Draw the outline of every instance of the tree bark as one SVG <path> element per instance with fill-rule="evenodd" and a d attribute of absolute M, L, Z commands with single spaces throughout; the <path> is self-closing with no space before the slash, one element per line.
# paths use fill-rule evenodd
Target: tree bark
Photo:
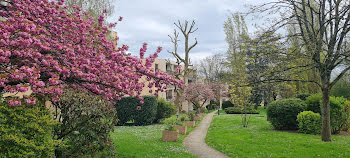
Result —
<path fill-rule="evenodd" d="M 330 93 L 329 80 L 327 81 L 326 82 L 323 78 L 322 83 L 322 105 L 321 109 L 322 115 L 322 141 L 327 142 L 331 142 L 331 133 L 330 116 L 330 103 L 329 99 L 330 97 Z"/>

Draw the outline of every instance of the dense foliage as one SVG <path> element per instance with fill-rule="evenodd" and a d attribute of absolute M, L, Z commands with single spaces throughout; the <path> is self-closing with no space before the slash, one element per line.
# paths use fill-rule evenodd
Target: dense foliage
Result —
<path fill-rule="evenodd" d="M 350 84 L 349 75 L 347 75 L 347 76 L 341 79 L 335 84 L 331 90 L 331 96 L 341 97 L 348 98 L 346 99 L 350 100 Z"/>
<path fill-rule="evenodd" d="M 57 140 L 62 138 L 64 145 L 57 148 L 55 152 L 56 157 L 114 157 L 114 147 L 109 134 L 113 130 L 116 123 L 116 114 L 114 106 L 110 103 L 97 96 L 93 96 L 87 93 L 81 92 L 77 90 L 68 89 L 60 96 L 60 101 L 53 104 L 55 108 L 55 118 L 59 120 L 62 123 L 56 127 L 54 132 Z"/>
<path fill-rule="evenodd" d="M 151 66 L 161 49 L 160 46 L 155 53 L 144 59 L 144 55 L 147 49 L 147 43 L 140 50 L 140 58 L 127 55 L 128 46 L 124 45 L 120 48 L 116 48 L 115 41 L 108 41 L 107 36 L 108 29 L 116 25 L 116 23 L 112 24 L 109 27 L 103 26 L 104 18 L 101 14 L 97 22 L 87 13 L 82 13 L 80 8 L 75 7 L 73 12 L 67 12 L 67 7 L 63 6 L 64 0 L 53 1 L 45 0 L 12 0 L 8 3 L 1 1 L 0 6 L 0 17 L 4 17 L 5 21 L 0 19 L 0 91 L 11 92 L 24 92 L 31 88 L 36 95 L 48 97 L 54 102 L 58 101 L 63 89 L 70 87 L 81 90 L 87 91 L 91 93 L 101 95 L 106 99 L 120 99 L 123 95 L 135 96 L 139 96 L 144 86 L 154 87 L 158 90 L 164 90 L 166 84 L 172 84 L 176 86 L 182 86 L 180 81 L 168 76 L 166 73 L 154 70 Z M 8 98 L 8 103 L 13 106 L 17 106 L 22 103 L 16 98 Z M 26 104 L 35 104 L 37 97 L 33 96 L 26 99 Z M 146 77 L 148 85 L 139 79 Z"/>
<path fill-rule="evenodd" d="M 238 107 L 227 107 L 229 108 L 225 108 L 224 111 L 228 114 L 259 114 L 259 111 L 255 109 L 248 107 L 250 108 Z"/>
<path fill-rule="evenodd" d="M 301 94 L 297 94 L 293 97 L 298 98 L 304 101 L 307 100 L 305 99 L 311 95 L 307 93 L 299 93 Z"/>
<path fill-rule="evenodd" d="M 330 97 L 330 115 L 331 121 L 330 119 L 331 125 L 331 130 L 332 134 L 336 134 L 340 132 L 345 126 L 348 126 L 348 120 L 350 119 L 349 114 L 349 110 L 350 106 L 349 101 L 342 97 Z M 321 109 L 322 97 L 320 94 L 315 94 L 307 98 L 306 103 L 307 105 L 307 109 L 316 113 L 321 113 Z"/>
<path fill-rule="evenodd" d="M 310 96 L 306 98 L 305 104 L 306 103 L 307 105 L 307 109 L 305 110 L 312 111 L 315 113 L 320 113 L 321 115 L 321 105 L 322 95 L 320 94 L 314 94 Z"/>
<path fill-rule="evenodd" d="M 296 119 L 298 114 L 306 109 L 306 104 L 302 100 L 292 98 L 294 99 L 284 99 L 271 102 L 267 109 L 267 117 L 275 129 L 284 130 L 294 130 L 298 128 Z"/>
<path fill-rule="evenodd" d="M 144 96 L 144 103 L 137 106 L 136 109 L 134 117 L 134 121 L 135 125 L 140 125 L 138 126 L 146 125 L 151 125 L 156 118 L 157 112 L 157 97 L 153 96 Z"/>
<path fill-rule="evenodd" d="M 52 131 L 57 122 L 52 120 L 52 117 L 50 113 L 43 104 L 36 103 L 36 106 L 28 105 L 22 99 L 22 106 L 18 107 L 9 106 L 6 102 L 0 101 L 0 157 L 29 157 L 33 158 L 40 157 L 53 157 L 54 153 L 55 146 L 59 144 L 60 141 L 56 141 L 53 139 L 53 135 Z"/>
<path fill-rule="evenodd" d="M 299 132 L 309 134 L 320 134 L 321 132 L 322 123 L 321 121 L 321 117 L 319 113 L 315 113 L 311 111 L 303 111 L 297 115 L 297 119 L 298 123 Z"/>
<path fill-rule="evenodd" d="M 155 96 L 144 96 L 144 102 L 145 103 L 141 104 L 137 97 L 124 97 L 120 100 L 116 102 L 115 107 L 117 112 L 118 120 L 119 118 L 118 124 L 123 125 L 127 122 L 130 121 L 134 121 L 135 125 L 147 125 L 152 124 L 152 122 L 156 119 L 157 111 L 157 100 Z"/>
<path fill-rule="evenodd" d="M 229 107 L 234 107 L 234 105 L 231 101 L 227 100 L 229 101 L 224 101 L 222 104 L 222 109 L 225 109 Z"/>
<path fill-rule="evenodd" d="M 158 99 L 157 101 L 158 105 L 157 109 L 157 113 L 156 117 L 155 122 L 159 122 L 162 119 L 168 118 L 172 115 L 175 114 L 176 110 L 176 109 L 173 103 L 171 102 L 169 102 L 163 99 Z"/>
<path fill-rule="evenodd" d="M 173 131 L 177 130 L 173 127 L 178 124 L 179 120 L 175 117 L 177 116 L 173 116 L 171 117 L 170 117 L 164 120 L 163 123 L 165 126 L 165 130 Z"/>

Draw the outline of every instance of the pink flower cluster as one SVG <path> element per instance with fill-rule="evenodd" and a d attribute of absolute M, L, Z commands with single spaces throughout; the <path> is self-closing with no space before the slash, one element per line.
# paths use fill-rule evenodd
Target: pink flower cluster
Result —
<path fill-rule="evenodd" d="M 0 22 L 0 90 L 3 89 L 7 92 L 26 92 L 30 86 L 35 94 L 47 97 L 54 101 L 58 101 L 63 89 L 68 87 L 77 89 L 95 94 L 104 96 L 107 100 L 118 99 L 125 95 L 139 96 L 145 84 L 141 79 L 145 75 L 149 80 L 149 85 L 157 87 L 157 91 L 162 91 L 166 90 L 166 85 L 182 86 L 181 81 L 173 78 L 162 72 L 155 72 L 151 67 L 156 58 L 161 51 L 160 46 L 155 53 L 144 59 L 142 59 L 147 49 L 147 43 L 140 50 L 140 58 L 129 56 L 126 53 L 128 46 L 124 45 L 118 49 L 112 41 L 107 40 L 107 34 L 109 27 L 103 26 L 104 17 L 102 15 L 96 23 L 87 13 L 81 14 L 81 9 L 77 8 L 75 12 L 71 13 L 66 12 L 67 7 L 63 6 L 63 0 L 59 0 L 58 2 L 46 0 L 11 0 L 6 10 L 0 10 L 0 17 L 4 17 L 7 19 Z M 13 98 L 8 101 L 10 105 L 16 106 L 21 105 L 21 102 Z M 28 104 L 35 104 L 36 98 L 31 98 L 24 100 Z M 118 19 L 121 21 L 122 17 Z"/>

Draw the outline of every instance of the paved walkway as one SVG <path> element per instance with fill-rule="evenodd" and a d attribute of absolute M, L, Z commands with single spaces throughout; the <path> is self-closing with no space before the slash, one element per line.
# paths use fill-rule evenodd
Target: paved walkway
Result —
<path fill-rule="evenodd" d="M 185 138 L 184 142 L 184 146 L 192 153 L 200 158 L 229 158 L 229 157 L 214 149 L 208 146 L 205 142 L 205 138 L 209 127 L 212 120 L 213 116 L 217 111 L 214 111 L 205 116 L 205 117 L 199 125 Z"/>

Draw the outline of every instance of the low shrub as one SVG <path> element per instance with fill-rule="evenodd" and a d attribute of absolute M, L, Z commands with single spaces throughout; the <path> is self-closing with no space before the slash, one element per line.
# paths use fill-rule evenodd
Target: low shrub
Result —
<path fill-rule="evenodd" d="M 189 119 L 189 118 L 187 114 L 180 114 L 178 118 L 180 122 L 181 121 L 182 122 L 190 120 Z"/>
<path fill-rule="evenodd" d="M 176 125 L 178 125 L 178 118 L 177 120 L 176 116 L 172 116 L 168 118 L 164 120 L 163 119 L 163 123 L 165 127 L 165 130 L 172 131 L 173 131 L 177 130 L 173 127 Z"/>
<path fill-rule="evenodd" d="M 160 122 L 161 119 L 169 118 L 171 115 L 175 114 L 176 110 L 176 108 L 172 102 L 169 102 L 163 99 L 158 99 L 157 101 L 158 105 L 157 110 L 156 118 L 154 122 Z"/>
<path fill-rule="evenodd" d="M 294 130 L 298 128 L 298 125 L 296 120 L 298 114 L 306 109 L 306 104 L 302 100 L 295 98 L 291 98 L 293 99 L 285 99 L 274 101 L 270 103 L 267 109 L 267 115 L 268 119 L 271 123 L 275 129 L 282 130 Z"/>
<path fill-rule="evenodd" d="M 322 127 L 321 117 L 319 113 L 315 113 L 311 111 L 304 111 L 300 113 L 299 113 L 297 117 L 298 124 L 299 130 L 299 132 L 309 134 L 320 134 L 321 132 L 321 125 Z"/>
<path fill-rule="evenodd" d="M 228 114 L 259 114 L 259 111 L 255 109 L 252 108 L 248 108 L 244 109 L 243 107 L 227 107 L 229 108 L 225 108 L 224 111 Z"/>
<path fill-rule="evenodd" d="M 157 111 L 157 100 L 155 96 L 143 96 L 144 100 L 144 104 L 140 104 L 140 100 L 135 97 L 124 97 L 120 100 L 116 102 L 115 106 L 117 113 L 118 119 L 119 119 L 118 123 L 119 125 L 123 125 L 127 122 L 131 120 L 133 120 L 135 124 L 135 125 L 139 125 L 139 126 L 152 124 L 155 119 L 156 119 Z"/>
<path fill-rule="evenodd" d="M 302 100 L 305 101 L 307 100 L 305 99 L 311 95 L 307 93 L 299 93 L 301 94 L 297 94 L 293 97 L 298 98 Z"/>
<path fill-rule="evenodd" d="M 222 109 L 225 109 L 229 107 L 234 107 L 234 104 L 230 101 L 224 101 L 222 104 Z"/>
<path fill-rule="evenodd" d="M 61 117 L 61 124 L 55 128 L 55 132 L 56 138 L 63 139 L 64 145 L 57 148 L 55 152 L 56 157 L 115 157 L 115 149 L 109 134 L 113 130 L 116 123 L 116 114 L 114 106 L 112 104 L 98 96 L 93 96 L 87 93 L 81 92 L 77 90 L 69 89 L 62 94 L 59 102 L 52 104 L 58 109 L 55 111 L 60 111 L 59 115 L 54 115 Z"/>
<path fill-rule="evenodd" d="M 348 103 L 347 105 L 347 101 L 345 98 L 341 97 L 331 97 L 330 100 L 330 109 L 331 107 L 330 113 L 331 121 L 330 119 L 331 124 L 331 128 L 332 134 L 338 134 L 346 125 L 349 118 L 349 116 L 345 110 L 346 109 L 348 109 L 349 105 Z"/>
<path fill-rule="evenodd" d="M 330 100 L 330 115 L 331 121 L 330 119 L 331 124 L 331 128 L 332 134 L 336 134 L 340 132 L 344 127 L 348 126 L 348 120 L 350 120 L 349 110 L 349 103 L 345 98 L 341 97 L 332 97 L 331 95 Z M 307 110 L 312 111 L 316 113 L 321 113 L 322 98 L 321 94 L 315 94 L 307 98 L 306 102 L 307 106 Z"/>
<path fill-rule="evenodd" d="M 307 109 L 305 110 L 312 111 L 315 113 L 320 113 L 321 115 L 321 105 L 322 95 L 320 94 L 314 94 L 308 97 L 307 98 L 305 102 L 307 105 Z"/>
<path fill-rule="evenodd" d="M 0 101 L 0 157 L 53 157 L 54 155 L 55 146 L 59 144 L 60 141 L 53 140 L 53 129 L 57 122 L 52 120 L 52 116 L 48 110 L 43 104 L 38 103 L 38 100 L 36 105 L 26 105 L 23 100 L 21 106 L 15 107 L 10 106 L 5 102 Z"/>
<path fill-rule="evenodd" d="M 196 112 L 189 112 L 187 113 L 189 120 L 190 121 L 194 121 L 194 117 L 196 116 Z"/>

